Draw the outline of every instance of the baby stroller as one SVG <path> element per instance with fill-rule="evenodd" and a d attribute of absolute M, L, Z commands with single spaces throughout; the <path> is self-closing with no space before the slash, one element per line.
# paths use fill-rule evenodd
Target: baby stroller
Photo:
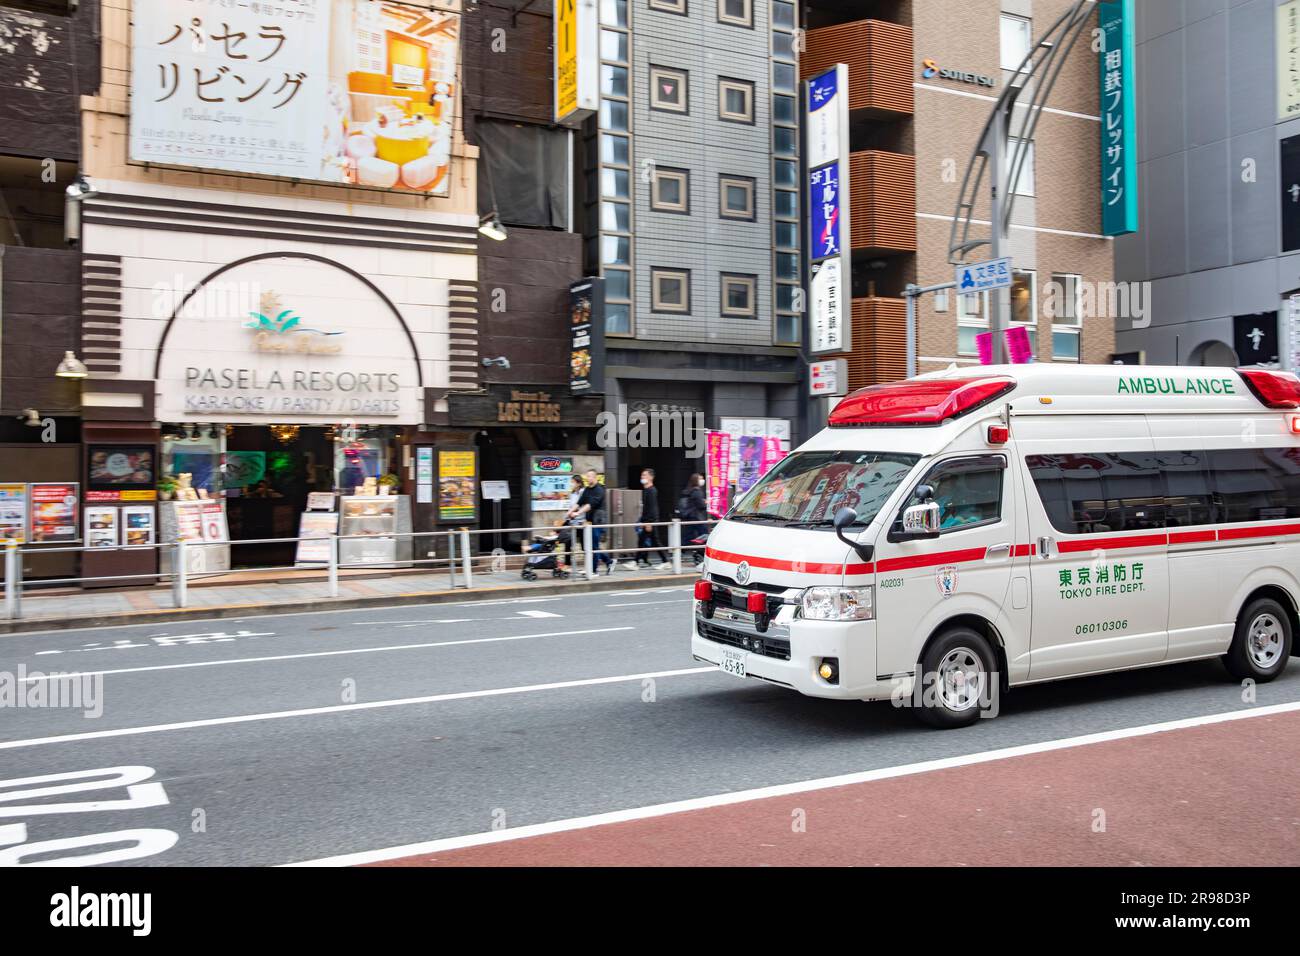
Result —
<path fill-rule="evenodd" d="M 570 572 L 561 562 L 555 551 L 560 539 L 558 537 L 550 540 L 537 540 L 530 547 L 521 575 L 524 581 L 533 581 L 537 579 L 539 571 L 551 571 L 551 577 L 564 579 L 570 577 Z"/>

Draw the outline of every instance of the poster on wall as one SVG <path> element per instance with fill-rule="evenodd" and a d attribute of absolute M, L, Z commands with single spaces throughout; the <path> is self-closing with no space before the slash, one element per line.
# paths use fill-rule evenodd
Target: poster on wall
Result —
<path fill-rule="evenodd" d="M 202 525 L 203 539 L 207 542 L 227 542 L 229 537 L 225 514 L 222 502 L 209 500 L 198 502 Z"/>
<path fill-rule="evenodd" d="M 26 542 L 27 491 L 27 483 L 1 483 L 0 488 L 0 545 L 11 540 L 21 544 Z"/>
<path fill-rule="evenodd" d="M 143 507 L 125 507 L 121 509 L 122 536 L 121 541 L 124 546 L 138 547 L 152 545 L 155 539 L 155 522 L 154 509 L 148 506 Z"/>
<path fill-rule="evenodd" d="M 129 160 L 448 196 L 455 106 L 460 14 L 375 0 L 304 0 L 283 4 L 236 4 L 226 0 L 134 0 Z"/>
<path fill-rule="evenodd" d="M 758 480 L 762 472 L 765 437 L 747 434 L 741 436 L 738 449 L 737 492 L 741 494 L 748 491 Z"/>
<path fill-rule="evenodd" d="M 564 475 L 531 475 L 530 480 L 530 495 L 533 511 L 567 511 L 571 479 Z"/>
<path fill-rule="evenodd" d="M 477 470 L 476 452 L 438 450 L 438 513 L 440 521 L 476 521 L 478 508 Z"/>
<path fill-rule="evenodd" d="M 93 445 L 88 448 L 88 490 L 141 488 L 152 487 L 155 482 L 154 462 L 156 449 L 151 445 L 127 446 L 103 446 Z"/>
<path fill-rule="evenodd" d="M 434 448 L 427 446 L 421 446 L 416 449 L 416 474 L 417 504 L 431 504 L 433 500 L 434 470 L 433 456 Z"/>
<path fill-rule="evenodd" d="M 599 394 L 605 391 L 605 333 L 604 278 L 588 278 L 572 284 L 569 289 L 569 305 L 571 336 L 570 365 L 570 389 L 572 394 Z"/>
<path fill-rule="evenodd" d="M 325 512 L 306 511 L 301 514 L 295 564 L 322 564 L 330 562 L 331 536 L 337 533 L 339 521 L 339 514 L 333 511 Z"/>
<path fill-rule="evenodd" d="M 118 511 L 117 507 L 89 507 L 85 509 L 85 520 L 86 526 L 85 541 L 87 548 L 114 548 L 118 546 Z"/>
<path fill-rule="evenodd" d="M 71 543 L 78 540 L 79 483 L 31 483 L 30 488 L 30 508 L 29 529 L 31 543 Z"/>

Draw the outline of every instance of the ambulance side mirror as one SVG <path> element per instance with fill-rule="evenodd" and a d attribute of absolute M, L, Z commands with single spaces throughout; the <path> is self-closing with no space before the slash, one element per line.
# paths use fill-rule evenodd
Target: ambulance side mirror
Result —
<path fill-rule="evenodd" d="M 837 537 L 844 543 L 853 549 L 860 559 L 866 562 L 872 562 L 874 555 L 874 545 L 861 544 L 847 537 L 845 531 L 859 519 L 857 513 L 853 508 L 845 507 L 838 510 L 833 517 L 833 524 Z"/>
<path fill-rule="evenodd" d="M 914 498 L 919 499 L 920 503 L 908 506 L 903 512 L 901 533 L 890 535 L 890 541 L 921 540 L 937 538 L 940 532 L 941 512 L 939 506 L 933 499 L 933 488 L 929 485 L 919 485 L 915 491 Z"/>

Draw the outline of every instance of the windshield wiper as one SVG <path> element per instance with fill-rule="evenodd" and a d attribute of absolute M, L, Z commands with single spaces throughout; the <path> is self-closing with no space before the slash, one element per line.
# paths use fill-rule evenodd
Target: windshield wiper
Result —
<path fill-rule="evenodd" d="M 775 516 L 760 514 L 747 514 L 743 515 L 733 515 L 727 516 L 726 520 L 741 522 L 757 522 L 784 523 L 782 518 Z"/>
<path fill-rule="evenodd" d="M 805 528 L 832 527 L 834 523 L 832 519 L 821 519 L 823 520 L 811 521 L 789 522 L 784 527 L 793 528 Z"/>

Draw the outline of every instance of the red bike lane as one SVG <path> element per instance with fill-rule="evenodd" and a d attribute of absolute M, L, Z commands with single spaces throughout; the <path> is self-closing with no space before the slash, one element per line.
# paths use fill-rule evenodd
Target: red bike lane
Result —
<path fill-rule="evenodd" d="M 378 865 L 419 866 L 948 866 L 981 865 L 1103 866 L 1298 865 L 1300 855 L 1300 712 L 1288 711 L 1188 727 L 791 794 L 392 859 Z"/>

